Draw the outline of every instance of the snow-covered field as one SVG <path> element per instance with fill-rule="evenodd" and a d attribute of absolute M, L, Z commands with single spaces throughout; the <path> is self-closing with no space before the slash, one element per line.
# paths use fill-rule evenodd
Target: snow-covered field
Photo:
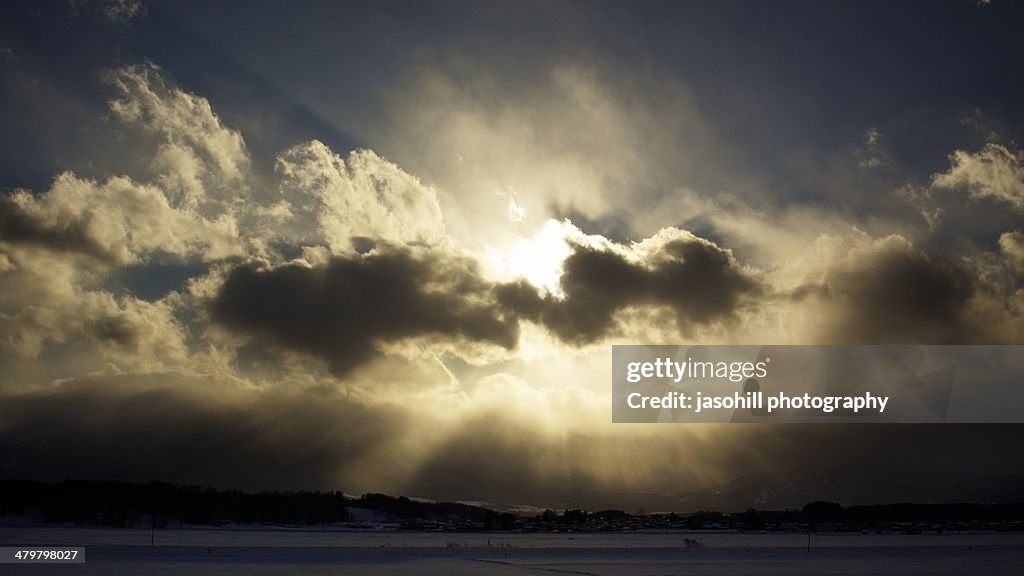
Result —
<path fill-rule="evenodd" d="M 567 574 L 633 576 L 777 574 L 854 575 L 937 574 L 1024 574 L 1024 534 L 875 535 L 843 534 L 814 534 L 809 553 L 806 534 L 724 534 L 720 533 L 548 534 L 359 533 L 278 530 L 161 530 L 156 533 L 156 547 L 150 547 L 150 531 L 37 527 L 0 527 L 0 546 L 55 545 L 86 545 L 86 565 L 0 565 L 0 574 L 139 575 L 154 574 L 235 575 L 353 574 L 358 575 L 485 575 Z M 684 538 L 698 540 L 704 547 L 687 547 Z"/>

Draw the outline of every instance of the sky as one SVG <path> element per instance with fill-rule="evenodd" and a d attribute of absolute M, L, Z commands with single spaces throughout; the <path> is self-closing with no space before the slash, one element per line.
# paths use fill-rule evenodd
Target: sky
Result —
<path fill-rule="evenodd" d="M 162 2 L 151 0 L 4 2 L 0 9 L 0 428 L 0 476 L 46 480 L 73 478 L 170 481 L 246 489 L 337 489 L 506 505 L 677 510 L 797 506 L 813 498 L 853 503 L 949 499 L 999 499 L 1024 488 L 1023 427 L 1002 425 L 612 425 L 610 345 L 631 343 L 754 344 L 1024 344 L 1024 76 L 1024 3 L 1004 1 L 794 2 Z"/>

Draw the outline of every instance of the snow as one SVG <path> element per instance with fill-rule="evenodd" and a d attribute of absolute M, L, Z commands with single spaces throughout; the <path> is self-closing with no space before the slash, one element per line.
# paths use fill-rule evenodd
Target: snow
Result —
<path fill-rule="evenodd" d="M 882 576 L 900 574 L 958 575 L 975 573 L 1016 575 L 1024 573 L 1024 534 L 865 535 L 855 534 L 814 534 L 811 552 L 807 552 L 807 534 L 670 533 L 599 534 L 425 533 L 399 532 L 387 533 L 245 530 L 157 530 L 155 547 L 151 547 L 149 530 L 0 527 L 0 546 L 57 545 L 86 545 L 85 565 L 3 565 L 2 574 L 146 575 L 321 574 L 389 575 L 393 574 L 490 576 L 559 573 L 605 576 L 646 575 L 821 574 Z M 700 541 L 702 548 L 686 547 L 684 537 Z"/>

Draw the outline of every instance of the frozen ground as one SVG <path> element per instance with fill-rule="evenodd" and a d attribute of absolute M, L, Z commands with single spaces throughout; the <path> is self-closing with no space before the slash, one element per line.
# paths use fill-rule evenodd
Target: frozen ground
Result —
<path fill-rule="evenodd" d="M 610 576 L 733 575 L 759 574 L 872 575 L 1024 574 L 1024 534 L 867 535 L 813 535 L 811 552 L 806 550 L 806 534 L 713 534 L 709 533 L 581 534 L 350 533 L 277 530 L 158 530 L 156 547 L 149 547 L 149 530 L 0 527 L 0 546 L 57 544 L 86 546 L 86 565 L 0 565 L 1 574 L 136 575 L 238 575 L 352 574 L 357 575 L 480 575 L 484 576 L 570 574 Z M 684 537 L 702 541 L 704 548 L 686 548 Z"/>

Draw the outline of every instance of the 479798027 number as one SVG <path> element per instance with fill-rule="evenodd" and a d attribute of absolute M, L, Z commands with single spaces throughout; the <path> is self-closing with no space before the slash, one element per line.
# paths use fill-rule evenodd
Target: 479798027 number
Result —
<path fill-rule="evenodd" d="M 84 547 L 38 548 L 0 547 L 0 563 L 83 563 L 85 559 Z"/>

